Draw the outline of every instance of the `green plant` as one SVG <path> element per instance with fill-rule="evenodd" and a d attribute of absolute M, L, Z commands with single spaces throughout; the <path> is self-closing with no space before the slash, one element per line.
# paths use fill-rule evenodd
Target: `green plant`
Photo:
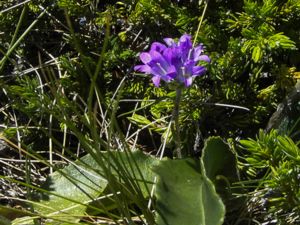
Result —
<path fill-rule="evenodd" d="M 197 224 L 193 218 L 200 219 L 198 211 L 208 215 L 215 212 L 219 215 L 213 223 L 220 223 L 224 215 L 224 204 L 226 208 L 225 224 L 255 223 L 255 219 L 264 222 L 270 221 L 269 216 L 277 218 L 278 223 L 297 223 L 298 207 L 297 178 L 298 164 L 298 131 L 299 119 L 290 116 L 298 115 L 296 110 L 284 110 L 284 116 L 277 117 L 271 127 L 279 128 L 279 133 L 259 134 L 257 141 L 244 142 L 246 151 L 231 151 L 228 145 L 219 138 L 208 138 L 217 134 L 226 140 L 253 138 L 259 128 L 264 128 L 273 112 L 286 94 L 295 89 L 294 85 L 299 78 L 299 42 L 300 6 L 298 0 L 196 1 L 174 1 L 170 0 L 154 1 L 137 0 L 131 1 L 75 1 L 71 0 L 18 2 L 14 0 L 0 1 L 0 85 L 0 105 L 1 135 L 6 143 L 16 150 L 14 155 L 11 150 L 4 152 L 11 158 L 1 158 L 0 175 L 6 167 L 14 176 L 1 176 L 0 183 L 14 183 L 24 187 L 25 196 L 5 196 L 15 204 L 21 203 L 22 210 L 0 206 L 0 223 L 75 223 L 87 224 L 113 222 L 119 224 L 153 223 L 174 220 L 167 210 L 163 207 L 164 199 L 168 207 L 176 200 L 164 189 L 177 185 L 185 191 L 175 193 L 182 202 L 198 199 L 194 205 L 190 204 L 186 209 L 194 218 L 181 217 Z M 170 123 L 176 92 L 163 84 L 161 88 L 154 88 L 146 77 L 133 73 L 133 66 L 137 64 L 137 54 L 149 48 L 149 44 L 167 37 L 181 37 L 185 32 L 193 35 L 196 43 L 203 43 L 211 59 L 207 75 L 195 80 L 192 87 L 182 92 L 179 115 L 181 147 L 193 159 L 173 160 L 169 159 L 159 160 L 164 156 L 171 156 L 174 148 Z M 216 207 L 216 211 L 203 207 L 205 200 L 197 191 L 197 187 L 208 193 Z M 192 189 L 184 183 L 184 177 L 174 178 L 171 173 L 177 176 L 181 172 L 196 180 Z M 41 187 L 36 174 L 53 182 Z M 236 171 L 235 158 L 237 153 L 241 163 Z M 64 211 L 56 204 L 59 200 L 68 210 Z M 158 190 L 154 192 L 152 185 L 157 180 Z M 97 177 L 98 184 L 93 183 L 89 176 Z M 245 200 L 253 191 L 256 197 Z M 266 208 L 259 208 L 259 203 L 265 203 Z M 59 187 L 65 184 L 69 187 L 65 190 Z M 21 163 L 23 167 L 16 166 L 12 163 Z M 151 169 L 156 164 L 155 174 Z M 205 18 L 201 13 L 205 8 Z M 172 171 L 165 171 L 170 166 Z M 291 186 L 286 185 L 291 179 Z M 131 152 L 137 150 L 145 152 Z"/>
<path fill-rule="evenodd" d="M 295 143 L 292 139 L 287 136 L 280 136 L 276 130 L 272 130 L 269 134 L 264 133 L 261 129 L 256 139 L 257 140 L 252 139 L 240 141 L 244 149 L 243 157 L 241 162 L 244 169 L 250 177 L 250 182 L 253 178 L 253 183 L 258 182 L 255 186 L 255 195 L 249 198 L 249 210 L 253 211 L 258 210 L 258 213 L 256 217 L 260 222 L 275 220 L 277 224 L 293 224 L 298 223 L 299 207 L 299 198 L 300 194 L 299 183 L 299 143 Z"/>

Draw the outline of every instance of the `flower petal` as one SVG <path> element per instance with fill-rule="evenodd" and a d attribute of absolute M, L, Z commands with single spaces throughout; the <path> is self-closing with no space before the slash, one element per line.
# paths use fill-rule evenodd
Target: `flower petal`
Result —
<path fill-rule="evenodd" d="M 187 60 L 184 64 L 184 72 L 185 72 L 184 76 L 190 75 L 190 77 L 193 73 L 193 69 L 196 63 L 195 61 L 191 60 Z"/>
<path fill-rule="evenodd" d="M 210 58 L 206 55 L 202 55 L 197 58 L 199 59 L 195 61 L 201 60 L 199 61 L 204 61 L 209 63 L 210 62 Z"/>
<path fill-rule="evenodd" d="M 172 65 L 173 66 L 170 66 L 167 72 L 166 76 L 170 77 L 172 80 L 176 78 L 177 74 L 177 72 L 176 67 Z"/>
<path fill-rule="evenodd" d="M 148 64 L 151 66 L 159 66 L 165 71 L 167 71 L 168 66 L 169 68 L 169 63 L 167 61 L 162 55 L 161 53 L 153 50 L 150 50 L 149 54 L 151 55 L 151 63 Z"/>
<path fill-rule="evenodd" d="M 154 50 L 158 52 L 163 52 L 167 47 L 163 44 L 158 42 L 154 42 L 153 44 L 152 42 L 151 49 L 152 50 Z"/>
<path fill-rule="evenodd" d="M 174 48 L 168 48 L 164 50 L 163 55 L 164 57 L 170 65 L 174 65 L 177 68 L 181 66 L 181 54 L 180 50 L 176 47 Z"/>
<path fill-rule="evenodd" d="M 160 78 L 161 80 L 160 76 L 153 76 L 152 80 L 155 86 L 158 87 L 159 87 L 160 83 Z"/>
<path fill-rule="evenodd" d="M 173 78 L 171 78 L 171 77 L 167 75 L 162 75 L 164 76 L 159 77 L 166 82 L 169 82 L 173 80 Z"/>
<path fill-rule="evenodd" d="M 163 70 L 162 67 L 160 67 L 156 65 L 155 65 L 151 67 L 151 74 L 153 74 L 153 75 L 162 77 L 163 76 L 166 74 L 166 71 Z"/>
<path fill-rule="evenodd" d="M 151 74 L 152 71 L 150 66 L 146 65 L 138 65 L 134 67 L 134 70 L 137 71 L 149 74 Z"/>
<path fill-rule="evenodd" d="M 191 35 L 185 34 L 183 35 L 182 35 L 179 41 L 178 46 L 182 47 L 180 48 L 185 48 L 189 49 L 192 48 Z"/>
<path fill-rule="evenodd" d="M 178 46 L 181 52 L 181 59 L 184 63 L 189 58 L 190 52 L 192 49 L 192 47 L 191 36 L 186 34 L 182 36 L 179 41 Z"/>
<path fill-rule="evenodd" d="M 142 52 L 140 55 L 140 57 L 141 61 L 145 64 L 147 64 L 151 62 L 152 58 L 150 54 L 146 52 Z"/>
<path fill-rule="evenodd" d="M 165 38 L 162 40 L 164 40 L 168 47 L 172 47 L 176 44 L 174 40 L 171 38 Z"/>
<path fill-rule="evenodd" d="M 203 52 L 203 46 L 201 45 L 199 45 L 193 49 L 193 57 L 192 55 L 193 59 L 193 60 L 197 61 L 200 59 L 198 59 Z"/>
<path fill-rule="evenodd" d="M 193 80 L 192 77 L 189 77 L 185 79 L 184 85 L 187 87 L 189 87 L 192 83 Z"/>
<path fill-rule="evenodd" d="M 206 68 L 202 66 L 194 66 L 192 70 L 192 76 L 197 76 L 202 75 L 206 72 Z"/>

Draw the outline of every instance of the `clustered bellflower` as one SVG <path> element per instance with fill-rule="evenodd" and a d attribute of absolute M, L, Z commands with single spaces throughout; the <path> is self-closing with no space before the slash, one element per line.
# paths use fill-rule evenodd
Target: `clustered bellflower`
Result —
<path fill-rule="evenodd" d="M 140 53 L 140 59 L 145 64 L 135 66 L 133 70 L 153 75 L 152 80 L 155 86 L 158 87 L 161 80 L 168 82 L 175 81 L 187 87 L 191 85 L 194 77 L 202 75 L 206 72 L 206 67 L 197 65 L 199 61 L 203 61 L 210 62 L 210 58 L 206 55 L 202 54 L 204 50 L 202 44 L 195 47 L 194 48 L 191 40 L 191 36 L 187 34 L 183 34 L 177 43 L 171 38 L 165 38 L 164 41 L 167 45 L 157 42 L 152 43 L 151 47 L 149 52 L 144 52 Z"/>

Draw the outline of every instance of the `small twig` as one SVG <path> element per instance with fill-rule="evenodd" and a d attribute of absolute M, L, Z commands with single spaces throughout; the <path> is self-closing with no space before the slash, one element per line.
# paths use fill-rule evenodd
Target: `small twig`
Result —
<path fill-rule="evenodd" d="M 207 9 L 208 3 L 208 1 L 205 1 L 205 5 L 202 13 L 198 27 L 196 33 L 193 44 L 193 49 L 195 46 L 198 35 L 200 31 L 201 26 L 203 21 L 204 16 Z"/>
<path fill-rule="evenodd" d="M 210 103 L 202 102 L 204 103 L 200 103 L 198 104 L 206 105 L 219 106 L 233 108 L 239 109 L 247 111 L 249 111 L 251 110 L 247 108 L 242 106 L 234 105 L 230 104 L 216 103 Z M 122 102 L 155 102 L 158 100 L 152 99 L 145 100 L 141 99 L 123 99 L 119 101 Z M 164 99 L 160 101 L 164 102 L 171 102 L 170 100 Z"/>
<path fill-rule="evenodd" d="M 8 8 L 1 11 L 0 10 L 0 14 L 1 14 L 8 11 L 18 7 L 27 3 L 31 1 L 32 0 L 26 0 L 26 1 L 19 3 Z"/>

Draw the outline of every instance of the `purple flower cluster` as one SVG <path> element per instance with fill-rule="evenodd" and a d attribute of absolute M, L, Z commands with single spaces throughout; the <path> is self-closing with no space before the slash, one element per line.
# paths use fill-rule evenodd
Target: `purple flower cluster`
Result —
<path fill-rule="evenodd" d="M 152 43 L 151 48 L 149 52 L 142 52 L 140 55 L 140 59 L 145 64 L 135 66 L 134 70 L 148 74 L 152 74 L 152 81 L 157 88 L 160 85 L 160 81 L 163 80 L 166 82 L 176 81 L 182 84 L 186 87 L 191 85 L 194 77 L 204 74 L 206 72 L 206 68 L 203 66 L 197 66 L 198 61 L 203 61 L 210 62 L 210 58 L 206 55 L 203 55 L 203 45 L 193 46 L 190 35 L 184 34 L 177 43 L 171 38 L 165 38 L 164 40 L 167 45 L 157 42 Z"/>

